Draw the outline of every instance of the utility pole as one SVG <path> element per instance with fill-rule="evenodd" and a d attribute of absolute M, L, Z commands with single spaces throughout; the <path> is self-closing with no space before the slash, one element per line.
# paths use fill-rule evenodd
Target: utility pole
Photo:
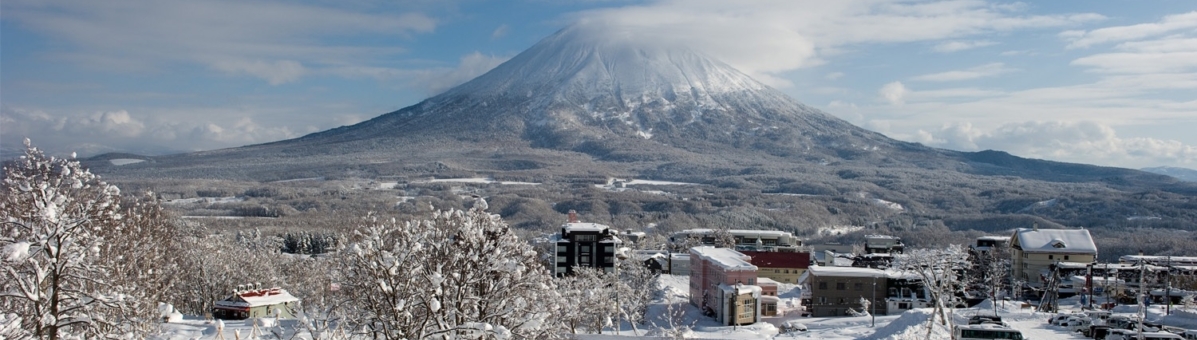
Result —
<path fill-rule="evenodd" d="M 1143 320 L 1145 317 L 1145 297 L 1144 293 L 1145 289 L 1145 283 L 1146 261 L 1141 255 L 1139 259 L 1140 263 L 1140 275 L 1138 299 L 1138 305 L 1139 309 L 1137 314 L 1138 320 L 1137 339 L 1143 339 Z"/>
<path fill-rule="evenodd" d="M 876 299 L 876 281 L 877 277 L 873 275 L 872 290 L 872 300 L 870 306 L 871 308 L 870 313 L 871 319 L 871 323 L 870 327 L 875 327 L 875 306 L 877 302 Z"/>
<path fill-rule="evenodd" d="M 1166 311 L 1165 315 L 1170 315 L 1170 311 L 1172 303 L 1170 295 L 1171 285 L 1171 272 L 1172 270 L 1171 257 L 1169 254 L 1167 258 L 1167 263 L 1165 275 L 1165 292 L 1164 297 L 1166 300 Z"/>

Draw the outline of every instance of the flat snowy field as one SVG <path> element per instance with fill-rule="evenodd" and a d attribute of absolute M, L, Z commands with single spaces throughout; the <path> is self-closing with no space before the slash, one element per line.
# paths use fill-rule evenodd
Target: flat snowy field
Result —
<path fill-rule="evenodd" d="M 877 316 L 873 327 L 869 316 L 822 318 L 801 317 L 796 315 L 764 318 L 763 322 L 747 326 L 733 327 L 720 325 L 712 319 L 701 315 L 700 311 L 688 303 L 688 276 L 662 275 L 659 281 L 663 294 L 649 307 L 646 324 L 633 327 L 624 321 L 619 329 L 606 329 L 603 334 L 579 335 L 578 339 L 592 340 L 615 339 L 664 339 L 672 328 L 688 327 L 685 337 L 695 339 L 844 339 L 910 340 L 926 339 L 927 321 L 931 315 L 931 310 L 914 310 L 898 315 Z M 1004 321 L 1022 332 L 1025 338 L 1034 340 L 1057 339 L 1087 339 L 1078 333 L 1072 333 L 1062 327 L 1048 325 L 1045 321 L 1055 313 L 1042 313 L 1020 308 L 1021 303 L 1008 301 L 997 305 L 997 311 Z M 217 339 L 216 324 L 194 317 L 186 317 L 180 321 L 164 324 L 163 334 L 155 339 L 166 340 Z M 1185 310 L 1173 307 L 1173 315 L 1165 315 L 1162 306 L 1152 306 L 1146 311 L 1147 319 L 1162 322 L 1166 325 L 1192 329 L 1197 328 L 1197 310 Z M 296 334 L 296 320 L 266 321 L 267 327 L 258 326 L 257 339 L 276 339 L 277 333 L 284 339 L 311 339 L 304 333 Z M 245 321 L 227 321 L 223 328 L 223 339 L 235 339 L 238 332 L 241 339 L 254 339 L 252 323 Z M 975 307 L 951 310 L 952 319 L 963 325 L 969 317 L 978 314 L 993 314 L 994 306 L 987 301 Z M 782 285 L 779 308 L 783 313 L 797 308 L 799 292 L 795 285 Z M 788 321 L 799 322 L 806 326 L 809 331 L 779 334 L 779 326 Z M 1066 312 L 1080 310 L 1079 298 L 1061 300 L 1061 309 Z M 932 329 L 932 339 L 950 339 L 949 330 L 937 324 Z M 1136 311 L 1133 306 L 1122 306 L 1113 311 L 1115 315 L 1133 316 Z"/>

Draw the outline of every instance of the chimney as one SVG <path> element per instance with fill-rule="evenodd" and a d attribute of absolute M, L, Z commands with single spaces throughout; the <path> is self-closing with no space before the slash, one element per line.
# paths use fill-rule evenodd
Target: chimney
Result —
<path fill-rule="evenodd" d="M 580 222 L 578 220 L 576 211 L 571 209 L 568 213 L 569 223 L 576 223 Z"/>
<path fill-rule="evenodd" d="M 1035 231 L 1039 231 L 1038 225 L 1037 221 L 1036 223 L 1033 223 L 1033 230 Z"/>

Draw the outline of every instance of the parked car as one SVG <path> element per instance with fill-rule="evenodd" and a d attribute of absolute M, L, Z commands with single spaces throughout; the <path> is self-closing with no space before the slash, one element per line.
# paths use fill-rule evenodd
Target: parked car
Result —
<path fill-rule="evenodd" d="M 977 324 L 988 323 L 986 322 L 993 323 L 1001 323 L 1002 321 L 1001 317 L 996 315 L 974 315 L 968 320 L 968 324 L 972 325 Z"/>
<path fill-rule="evenodd" d="M 1109 332 L 1111 327 L 1104 325 L 1091 325 L 1088 329 L 1082 330 L 1082 334 L 1086 337 L 1089 337 L 1095 339 L 1104 339 Z"/>
<path fill-rule="evenodd" d="M 1056 314 L 1048 319 L 1048 324 L 1053 325 L 1060 325 L 1064 321 L 1071 317 L 1087 317 L 1083 314 Z"/>
<path fill-rule="evenodd" d="M 1137 336 L 1137 332 L 1129 330 L 1115 330 L 1106 336 L 1105 340 L 1134 340 L 1139 339 Z M 1183 340 L 1185 339 L 1176 334 L 1161 332 L 1144 332 L 1142 340 Z"/>
<path fill-rule="evenodd" d="M 1092 324 L 1091 318 L 1085 318 L 1069 318 L 1063 326 L 1073 332 L 1082 332 L 1089 329 Z"/>
<path fill-rule="evenodd" d="M 800 332 L 805 332 L 809 329 L 802 323 L 794 320 L 784 322 L 781 328 L 781 333 Z"/>

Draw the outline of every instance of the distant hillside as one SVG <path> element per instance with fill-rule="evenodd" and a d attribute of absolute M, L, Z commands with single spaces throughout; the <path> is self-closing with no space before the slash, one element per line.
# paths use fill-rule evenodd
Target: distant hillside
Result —
<path fill-rule="evenodd" d="M 1170 176 L 1184 181 L 1193 182 L 1197 182 L 1197 170 L 1177 167 L 1169 167 L 1163 166 L 1161 167 L 1143 168 L 1142 171 L 1143 171 Z"/>

